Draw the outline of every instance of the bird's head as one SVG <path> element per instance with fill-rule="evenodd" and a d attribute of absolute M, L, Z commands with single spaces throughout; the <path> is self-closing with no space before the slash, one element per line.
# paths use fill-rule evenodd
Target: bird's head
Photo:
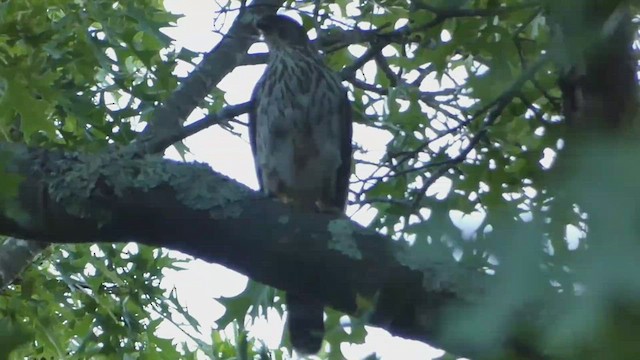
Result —
<path fill-rule="evenodd" d="M 306 32 L 303 27 L 290 17 L 279 15 L 266 15 L 257 20 L 255 26 L 261 33 L 270 49 L 278 49 L 284 47 L 293 47 L 306 48 L 310 42 Z"/>

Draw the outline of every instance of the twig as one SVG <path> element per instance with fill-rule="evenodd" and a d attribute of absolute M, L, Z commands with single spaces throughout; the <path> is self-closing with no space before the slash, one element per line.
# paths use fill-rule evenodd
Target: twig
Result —
<path fill-rule="evenodd" d="M 518 93 L 523 85 L 534 77 L 537 72 L 548 62 L 550 57 L 546 54 L 537 59 L 533 65 L 524 71 L 514 83 L 504 92 L 497 98 L 481 109 L 474 117 L 475 118 L 492 108 L 487 115 L 486 120 L 482 127 L 470 140 L 469 144 L 454 158 L 436 171 L 423 185 L 418 191 L 415 199 L 413 203 L 413 208 L 419 206 L 428 189 L 436 180 L 447 172 L 453 167 L 459 163 L 463 162 L 469 154 L 486 134 L 489 127 L 493 125 L 503 111 Z"/>
<path fill-rule="evenodd" d="M 235 105 L 230 105 L 225 107 L 217 113 L 210 114 L 191 124 L 180 128 L 178 131 L 174 131 L 162 137 L 157 137 L 149 141 L 145 146 L 152 149 L 164 149 L 181 140 L 211 126 L 233 118 L 249 111 L 251 106 L 250 101 Z"/>
<path fill-rule="evenodd" d="M 347 66 L 341 70 L 340 74 L 341 78 L 345 80 L 349 80 L 355 77 L 356 70 L 357 71 L 368 62 L 374 58 L 378 52 L 380 52 L 385 45 L 379 44 L 375 44 L 370 48 L 360 57 L 355 60 L 351 65 Z"/>

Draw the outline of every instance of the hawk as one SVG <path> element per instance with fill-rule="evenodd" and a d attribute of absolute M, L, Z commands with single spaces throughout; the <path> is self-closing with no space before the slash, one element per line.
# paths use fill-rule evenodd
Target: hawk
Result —
<path fill-rule="evenodd" d="M 298 211 L 343 212 L 347 200 L 352 150 L 351 142 L 352 132 L 351 106 L 340 78 L 324 64 L 320 55 L 310 42 L 304 28 L 291 18 L 280 15 L 268 15 L 260 18 L 256 23 L 256 28 L 261 32 L 269 49 L 269 58 L 265 72 L 257 84 L 252 95 L 252 108 L 249 113 L 249 135 L 259 183 L 262 191 L 289 204 Z M 321 346 L 324 332 L 323 303 L 300 294 L 288 293 L 286 297 L 290 338 L 294 349 L 303 353 L 317 353 Z"/>

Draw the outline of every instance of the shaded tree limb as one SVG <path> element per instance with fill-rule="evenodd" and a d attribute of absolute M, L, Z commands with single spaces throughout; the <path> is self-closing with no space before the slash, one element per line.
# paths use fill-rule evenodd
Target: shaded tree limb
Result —
<path fill-rule="evenodd" d="M 453 260 L 449 266 L 443 259 L 417 266 L 403 260 L 405 248 L 400 244 L 344 219 L 336 219 L 335 215 L 294 213 L 287 207 L 211 170 L 208 166 L 180 163 L 153 157 L 129 159 L 118 155 L 89 156 L 29 149 L 18 145 L 0 144 L 0 150 L 13 158 L 7 171 L 23 176 L 15 205 L 21 210 L 17 214 L 5 208 L 0 216 L 0 234 L 28 239 L 58 243 L 135 242 L 178 250 L 206 261 L 218 263 L 245 274 L 253 279 L 278 288 L 315 297 L 332 307 L 350 314 L 363 316 L 369 323 L 386 329 L 395 335 L 427 342 L 461 355 L 481 357 L 487 350 L 445 336 L 449 312 L 474 306 L 487 277 L 472 269 L 461 269 Z M 515 340 L 506 340 L 492 351 L 515 351 Z M 361 298 L 375 299 L 376 307 L 359 308 L 358 303 Z"/>
<path fill-rule="evenodd" d="M 250 35 L 254 31 L 251 25 L 253 17 L 259 14 L 273 12 L 282 4 L 282 0 L 255 0 L 245 13 L 236 20 L 225 38 L 206 55 L 203 60 L 162 105 L 156 108 L 150 116 L 153 120 L 139 137 L 139 141 L 132 143 L 126 150 L 139 154 L 158 153 L 175 143 L 204 128 L 237 115 L 235 110 L 247 111 L 242 106 L 225 108 L 218 114 L 209 115 L 198 122 L 182 128 L 182 123 L 221 79 L 234 69 L 244 57 L 247 50 L 254 40 Z M 6 241 L 2 246 L 3 251 L 0 260 L 0 290 L 8 285 L 20 274 L 47 245 L 43 242 L 39 243 L 14 238 Z"/>
<path fill-rule="evenodd" d="M 234 69 L 243 59 L 247 50 L 254 40 L 250 35 L 254 31 L 251 25 L 254 16 L 264 13 L 275 12 L 282 3 L 282 0 L 255 0 L 245 13 L 236 20 L 225 38 L 206 55 L 203 60 L 164 103 L 155 109 L 149 118 L 153 120 L 139 137 L 139 141 L 133 143 L 128 147 L 129 151 L 139 154 L 160 153 L 172 144 L 196 132 L 202 128 L 210 126 L 222 120 L 235 116 L 234 107 L 225 108 L 218 114 L 213 114 L 204 118 L 199 122 L 185 128 L 180 125 L 221 79 Z M 0 289 L 9 284 L 17 275 L 14 270 L 26 268 L 38 253 L 37 249 L 47 248 L 41 244 L 26 244 L 12 242 L 21 240 L 13 239 L 4 247 L 6 258 L 13 260 L 9 262 L 0 262 L 0 273 L 5 275 L 0 284 Z M 25 248 L 32 256 L 23 256 Z M 245 111 L 240 104 L 239 110 Z"/>

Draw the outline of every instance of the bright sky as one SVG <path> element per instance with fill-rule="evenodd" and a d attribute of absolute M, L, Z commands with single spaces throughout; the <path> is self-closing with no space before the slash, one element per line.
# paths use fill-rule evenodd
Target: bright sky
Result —
<path fill-rule="evenodd" d="M 213 299 L 223 296 L 234 296 L 241 292 L 246 284 L 246 277 L 221 266 L 197 260 L 192 262 L 187 270 L 178 272 L 167 272 L 164 285 L 170 288 L 175 286 L 180 300 L 194 317 L 205 327 L 203 340 L 208 341 L 208 327 L 213 327 L 215 320 L 224 313 L 224 308 Z M 208 163 L 214 169 L 257 190 L 257 185 L 251 153 L 245 129 L 235 129 L 244 134 L 241 139 L 216 126 L 201 132 L 187 139 L 186 143 L 192 153 L 187 156 L 188 160 Z M 231 23 L 235 14 L 227 14 L 226 24 L 213 24 L 217 5 L 212 0 L 164 0 L 169 11 L 186 15 L 178 23 L 178 28 L 168 29 L 166 33 L 175 38 L 178 46 L 201 52 L 209 51 L 222 37 L 214 29 L 224 33 Z M 391 335 L 380 329 L 369 327 L 366 343 L 362 345 L 343 345 L 343 353 L 350 359 L 361 359 L 375 351 L 383 359 L 429 359 L 441 356 L 443 352 L 416 341 L 405 340 Z M 240 67 L 225 78 L 218 86 L 225 91 L 227 103 L 236 104 L 249 100 L 251 91 L 265 66 Z M 377 161 L 384 152 L 386 143 L 391 139 L 385 132 L 357 125 L 354 131 L 354 141 L 368 149 L 370 160 Z M 274 349 L 279 343 L 284 321 L 274 314 L 266 321 L 259 321 L 251 328 L 252 334 Z M 185 336 L 170 324 L 161 329 L 160 335 L 179 340 L 187 340 Z M 370 211 L 360 211 L 354 219 L 366 224 L 375 214 Z M 193 68 L 183 63 L 177 70 L 178 76 L 184 76 Z M 266 51 L 266 46 L 256 43 L 250 51 Z M 171 150 L 166 153 L 169 158 L 180 159 L 175 151 Z M 202 112 L 195 112 L 189 120 L 194 120 L 203 116 Z M 366 168 L 355 170 L 367 172 Z"/>

